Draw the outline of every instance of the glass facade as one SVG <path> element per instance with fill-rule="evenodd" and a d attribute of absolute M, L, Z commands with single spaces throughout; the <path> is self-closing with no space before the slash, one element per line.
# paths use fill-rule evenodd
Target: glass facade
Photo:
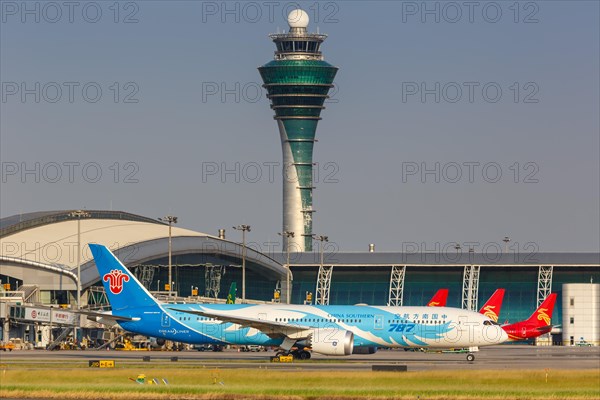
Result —
<path fill-rule="evenodd" d="M 537 286 L 538 266 L 526 267 L 494 266 L 481 268 L 478 295 L 478 307 L 481 307 L 498 288 L 506 289 L 499 322 L 517 322 L 528 318 L 534 311 L 537 305 Z M 330 305 L 366 303 L 372 305 L 386 305 L 388 300 L 390 273 L 391 267 L 387 266 L 350 267 L 346 266 L 334 266 L 332 275 L 330 293 Z M 403 306 L 418 306 L 425 305 L 439 288 L 449 288 L 448 306 L 461 308 L 462 302 L 462 286 L 463 266 L 443 266 L 439 267 L 407 266 L 405 276 L 403 296 Z M 552 289 L 558 296 L 552 318 L 552 324 L 557 325 L 562 324 L 562 284 L 567 283 L 579 283 L 600 282 L 600 270 L 596 267 L 585 267 L 554 267 Z M 317 280 L 318 266 L 292 266 L 293 282 L 292 303 L 300 304 L 304 301 L 306 292 L 315 293 Z"/>
<path fill-rule="evenodd" d="M 238 297 L 242 296 L 242 276 L 241 259 L 236 257 L 230 257 L 223 255 L 205 254 L 172 255 L 172 279 L 176 284 L 173 290 L 176 290 L 179 296 L 186 297 L 192 295 L 192 289 L 197 288 L 199 296 L 205 296 L 206 281 L 205 276 L 206 269 L 205 265 L 224 266 L 224 270 L 220 281 L 218 298 L 226 299 L 232 282 L 236 282 Z M 263 267 L 246 260 L 246 298 L 251 299 L 269 301 L 273 298 L 273 294 L 278 280 Z M 168 257 L 145 262 L 144 265 L 160 266 L 154 270 L 151 282 L 147 288 L 152 291 L 165 291 L 164 286 L 168 281 Z M 134 267 L 133 270 L 139 278 L 138 268 Z"/>

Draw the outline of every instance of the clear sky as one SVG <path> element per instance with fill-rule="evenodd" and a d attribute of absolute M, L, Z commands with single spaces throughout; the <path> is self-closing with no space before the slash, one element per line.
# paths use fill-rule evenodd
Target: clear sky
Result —
<path fill-rule="evenodd" d="M 454 242 L 477 242 L 476 251 L 509 235 L 519 251 L 532 242 L 536 251 L 600 251 L 599 5 L 598 1 L 470 2 L 299 1 L 312 18 L 309 29 L 330 35 L 323 47 L 327 61 L 339 67 L 335 90 L 317 130 L 314 233 L 327 235 L 341 250 L 364 251 L 374 242 L 378 251 L 400 251 L 416 243 L 430 251 Z M 284 16 L 294 2 L 213 2 L 179 1 L 14 2 L 2 0 L 0 42 L 2 186 L 0 196 L 1 217 L 35 211 L 79 208 L 120 210 L 157 218 L 170 213 L 179 216 L 180 226 L 213 234 L 226 227 L 229 239 L 240 240 L 230 226 L 244 223 L 253 226 L 247 239 L 264 251 L 281 230 L 282 183 L 280 138 L 256 68 L 272 59 L 274 47 L 267 34 L 288 28 Z"/>

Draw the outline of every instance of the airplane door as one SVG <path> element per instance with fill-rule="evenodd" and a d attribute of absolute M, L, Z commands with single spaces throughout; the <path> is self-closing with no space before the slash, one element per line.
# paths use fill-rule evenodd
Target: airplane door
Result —
<path fill-rule="evenodd" d="M 383 329 L 383 316 L 381 315 L 375 315 L 374 322 L 374 329 L 379 330 Z"/>
<path fill-rule="evenodd" d="M 522 331 L 521 333 L 523 338 L 525 338 L 527 335 L 527 330 L 525 326 L 522 327 Z"/>
<path fill-rule="evenodd" d="M 258 316 L 258 320 L 267 320 L 267 314 L 265 313 L 259 313 Z"/>
<path fill-rule="evenodd" d="M 171 318 L 170 317 L 167 313 L 163 312 L 161 316 L 161 326 L 164 327 L 169 327 Z"/>

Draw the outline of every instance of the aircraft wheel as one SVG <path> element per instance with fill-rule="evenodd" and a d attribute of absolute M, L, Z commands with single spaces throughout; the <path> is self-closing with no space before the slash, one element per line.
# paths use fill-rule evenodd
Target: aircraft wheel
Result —
<path fill-rule="evenodd" d="M 305 350 L 306 358 L 307 360 L 311 358 L 312 354 L 310 352 L 306 351 Z"/>
<path fill-rule="evenodd" d="M 297 358 L 301 360 L 306 360 L 310 358 L 310 353 L 306 351 L 299 351 L 297 355 Z"/>
<path fill-rule="evenodd" d="M 474 354 L 470 353 L 468 354 L 467 355 L 467 361 L 471 362 L 474 361 L 475 357 Z"/>

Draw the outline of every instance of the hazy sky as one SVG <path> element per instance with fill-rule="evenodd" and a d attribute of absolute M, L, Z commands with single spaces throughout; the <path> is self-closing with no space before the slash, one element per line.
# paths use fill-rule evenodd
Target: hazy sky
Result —
<path fill-rule="evenodd" d="M 314 233 L 326 235 L 343 250 L 365 251 L 374 242 L 378 251 L 399 251 L 415 242 L 429 251 L 453 242 L 500 243 L 507 234 L 519 251 L 530 242 L 540 251 L 600 251 L 599 3 L 595 1 L 479 2 L 408 2 L 315 1 L 299 2 L 311 17 L 310 30 L 329 34 L 323 48 L 327 61 L 339 67 L 335 90 L 317 130 Z M 274 45 L 266 35 L 288 27 L 284 15 L 295 6 L 293 2 L 106 1 L 44 2 L 1 1 L 0 76 L 2 82 L 0 155 L 2 160 L 1 217 L 42 210 L 84 208 L 121 210 L 152 217 L 177 214 L 181 226 L 213 234 L 223 226 L 232 240 L 240 239 L 230 226 L 245 223 L 253 227 L 247 239 L 263 249 L 281 231 L 282 179 L 279 134 L 256 68 L 273 58 Z"/>

